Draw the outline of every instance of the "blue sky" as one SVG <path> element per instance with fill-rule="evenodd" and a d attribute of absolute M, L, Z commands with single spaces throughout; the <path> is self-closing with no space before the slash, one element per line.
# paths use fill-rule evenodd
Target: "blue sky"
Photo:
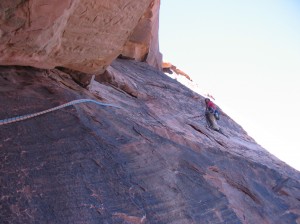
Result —
<path fill-rule="evenodd" d="M 191 76 L 194 81 L 198 83 L 203 92 L 212 94 L 216 98 L 216 102 L 222 105 L 222 109 L 241 125 L 255 140 L 270 152 L 300 171 L 300 141 L 299 137 L 300 117 L 300 1 L 296 0 L 191 0 L 187 1 L 177 0 L 161 0 L 159 33 L 160 37 L 160 51 L 162 52 L 164 61 L 170 62 Z"/>

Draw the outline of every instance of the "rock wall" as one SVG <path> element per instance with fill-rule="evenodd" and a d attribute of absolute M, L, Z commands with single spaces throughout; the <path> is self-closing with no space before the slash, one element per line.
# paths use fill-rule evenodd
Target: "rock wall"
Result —
<path fill-rule="evenodd" d="M 0 223 L 65 223 L 114 224 L 118 223 L 139 224 L 236 223 L 251 224 L 280 223 L 291 223 L 298 224 L 300 220 L 300 173 L 273 156 L 260 146 L 237 124 L 223 112 L 218 122 L 225 135 L 216 132 L 209 128 L 205 119 L 205 107 L 204 98 L 145 63 L 129 60 L 117 60 L 112 63 L 105 74 L 89 85 L 87 90 L 76 84 L 66 70 L 47 70 L 24 67 L 0 67 L 0 119 L 41 111 L 77 99 L 87 98 L 117 105 L 122 108 L 103 107 L 90 103 L 71 106 L 37 117 L 23 121 L 0 126 Z"/>
<path fill-rule="evenodd" d="M 244 130 L 222 111 L 219 123 L 222 133 L 213 131 L 206 122 L 204 98 L 160 72 L 161 56 L 158 50 L 158 24 L 159 0 L 52 0 L 1 0 L 0 5 L 0 65 L 27 65 L 23 66 L 0 66 L 0 181 L 0 223 L 128 223 L 132 224 L 189 223 L 300 223 L 300 174 L 258 145 Z M 82 97 L 116 105 L 121 108 L 104 107 L 91 103 L 72 106 L 26 120 L 3 125 L 1 119 L 42 111 Z M 187 74 L 170 64 L 164 68 L 189 78 Z M 136 60 L 113 60 L 119 56 Z M 90 82 L 94 74 L 101 74 Z"/>
<path fill-rule="evenodd" d="M 0 65 L 23 65 L 41 68 L 53 68 L 58 66 L 90 74 L 99 74 L 103 73 L 108 65 L 122 52 L 127 52 L 128 44 L 136 53 L 140 47 L 140 42 L 136 43 L 135 40 L 142 41 L 143 49 L 138 53 L 130 54 L 130 56 L 138 60 L 147 59 L 149 63 L 159 67 L 161 58 L 159 54 L 157 37 L 158 27 L 158 19 L 159 1 L 143 0 L 135 0 L 131 1 L 123 0 L 55 0 L 51 1 L 45 0 L 17 0 L 15 1 L 5 0 L 0 1 Z M 141 38 L 140 33 L 147 35 Z M 122 48 L 127 43 L 125 49 Z"/>
<path fill-rule="evenodd" d="M 140 61 L 145 61 L 149 64 L 159 69 L 161 68 L 162 60 L 162 56 L 159 51 L 158 31 L 159 29 L 159 14 L 160 0 L 153 0 L 150 5 L 148 9 L 144 14 L 139 23 L 134 30 L 128 41 L 126 43 L 124 47 L 122 52 L 122 56 L 129 58 L 134 58 Z"/>

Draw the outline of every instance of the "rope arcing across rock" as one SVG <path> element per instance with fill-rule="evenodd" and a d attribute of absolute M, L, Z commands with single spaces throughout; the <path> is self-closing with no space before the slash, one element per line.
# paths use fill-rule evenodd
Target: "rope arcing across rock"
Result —
<path fill-rule="evenodd" d="M 51 108 L 40 112 L 30 114 L 19 116 L 14 117 L 6 119 L 0 120 L 0 126 L 3 125 L 29 119 L 35 117 L 48 113 L 53 111 L 58 110 L 62 108 L 81 103 L 91 102 L 97 104 L 97 105 L 115 107 L 115 108 L 119 108 L 121 107 L 112 104 L 108 104 L 104 103 L 89 99 L 82 99 L 78 100 L 74 100 L 56 107 Z"/>

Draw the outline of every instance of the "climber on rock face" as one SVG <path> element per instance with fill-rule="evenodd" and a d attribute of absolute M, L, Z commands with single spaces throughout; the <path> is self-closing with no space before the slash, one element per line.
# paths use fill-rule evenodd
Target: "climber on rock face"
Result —
<path fill-rule="evenodd" d="M 219 120 L 219 112 L 216 105 L 208 98 L 205 98 L 206 108 L 205 114 L 208 121 L 209 121 L 211 128 L 217 131 L 220 131 L 220 128 L 218 124 L 217 125 L 217 120 Z"/>

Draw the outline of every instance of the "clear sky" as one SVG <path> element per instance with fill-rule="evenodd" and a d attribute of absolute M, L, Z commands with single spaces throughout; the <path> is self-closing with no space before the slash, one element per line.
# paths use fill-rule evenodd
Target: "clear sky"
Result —
<path fill-rule="evenodd" d="M 296 169 L 300 170 L 300 0 L 191 0 L 187 1 L 179 0 L 161 0 L 159 36 L 160 40 L 160 51 L 162 52 L 164 61 L 170 62 L 191 76 L 194 81 L 202 88 L 203 92 L 212 94 L 216 99 L 217 104 L 222 105 L 222 109 L 237 122 L 261 145 L 270 152 Z"/>

